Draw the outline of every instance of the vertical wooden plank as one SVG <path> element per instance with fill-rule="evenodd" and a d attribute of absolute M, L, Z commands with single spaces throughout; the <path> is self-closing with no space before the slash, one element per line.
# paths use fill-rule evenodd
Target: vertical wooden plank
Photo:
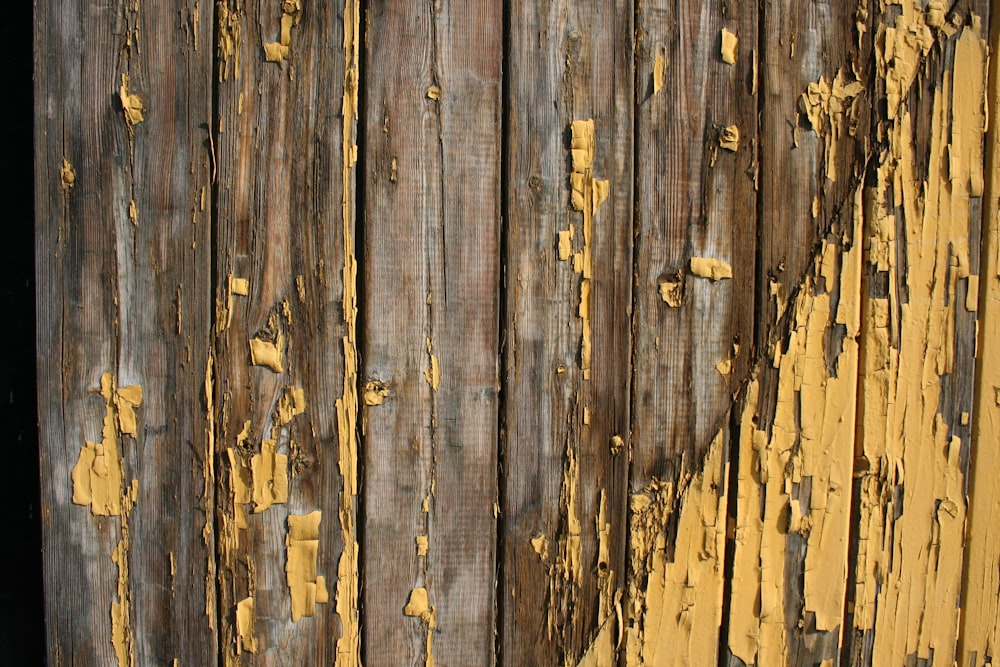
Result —
<path fill-rule="evenodd" d="M 207 130 L 211 109 L 211 7 L 194 2 L 167 4 L 39 2 L 35 16 L 37 280 L 40 443 L 42 470 L 48 664 L 212 664 L 216 659 L 212 524 L 211 447 L 203 388 L 209 347 L 211 161 Z"/>
<path fill-rule="evenodd" d="M 869 132 L 872 98 L 864 89 L 869 80 L 873 16 L 881 9 L 870 1 L 842 2 L 827 0 L 805 3 L 794 0 L 762 0 L 762 14 L 759 77 L 761 101 L 761 129 L 759 186 L 761 197 L 755 345 L 763 355 L 770 341 L 782 335 L 777 325 L 798 286 L 802 284 L 825 233 L 844 211 L 851 211 L 850 195 L 863 176 L 871 148 Z M 830 122 L 831 101 L 841 119 L 835 124 Z"/>
<path fill-rule="evenodd" d="M 972 417 L 972 440 L 969 465 L 967 545 L 963 578 L 961 623 L 956 661 L 962 667 L 980 667 L 1000 659 L 1000 566 L 1000 543 L 996 531 L 996 508 L 1000 499 L 996 472 L 1000 466 L 1000 402 L 996 399 L 1000 383 L 1000 355 L 990 353 L 1000 342 L 1000 199 L 1000 135 L 996 121 L 988 124 L 985 158 L 983 225 L 978 303 L 979 333 L 976 352 L 975 398 Z M 996 56 L 990 59 L 986 106 L 988 117 L 996 119 L 1000 110 L 1000 81 Z M 996 20 L 997 2 L 990 5 L 989 40 L 991 53 L 995 54 L 1000 46 L 1000 21 Z M 974 279 L 968 286 L 974 292 Z"/>
<path fill-rule="evenodd" d="M 637 246 L 634 336 L 632 507 L 627 647 L 628 664 L 655 664 L 669 655 L 680 664 L 715 664 L 723 602 L 729 411 L 734 393 L 748 373 L 752 351 L 757 219 L 755 183 L 757 164 L 757 3 L 708 2 L 695 7 L 656 1 L 641 3 L 638 14 L 637 89 Z"/>
<path fill-rule="evenodd" d="M 869 182 L 866 240 L 866 295 L 860 391 L 858 471 L 860 484 L 857 569 L 850 613 L 851 641 L 847 657 L 853 665 L 909 664 L 940 665 L 970 662 L 970 656 L 956 654 L 961 608 L 977 595 L 962 595 L 962 575 L 966 544 L 967 489 L 972 423 L 980 233 L 984 184 L 982 144 L 986 123 L 985 91 L 987 2 L 975 1 L 926 10 L 906 5 L 881 17 L 876 36 L 876 87 L 886 100 L 878 106 L 877 129 L 886 146 Z M 965 586 L 982 587 L 986 583 L 973 574 Z M 982 612 L 974 606 L 963 612 L 974 615 Z"/>
<path fill-rule="evenodd" d="M 628 420 L 632 238 L 633 7 L 626 2 L 512 1 L 508 54 L 507 204 L 510 223 L 507 236 L 504 488 L 502 604 L 502 650 L 504 664 L 572 664 L 589 650 L 588 660 L 610 661 L 620 628 L 614 618 L 624 575 L 625 502 L 629 444 Z"/>
<path fill-rule="evenodd" d="M 364 450 L 364 656 L 368 665 L 421 664 L 491 665 L 494 661 L 497 464 L 498 323 L 502 21 L 501 4 L 490 0 L 471 2 L 371 2 L 368 7 L 364 91 L 367 134 L 363 143 L 365 210 L 363 270 Z"/>
<path fill-rule="evenodd" d="M 358 6 L 354 0 L 274 1 L 259 3 L 226 2 L 218 4 L 218 181 L 218 250 L 216 280 L 216 388 L 222 650 L 225 664 L 358 664 L 356 531 L 354 525 L 356 486 L 356 347 L 353 225 Z M 318 511 L 319 525 L 307 530 L 300 522 Z"/>

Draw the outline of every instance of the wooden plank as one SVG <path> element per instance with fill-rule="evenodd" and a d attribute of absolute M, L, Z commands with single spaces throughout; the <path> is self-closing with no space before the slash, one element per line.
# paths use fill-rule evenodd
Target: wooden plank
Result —
<path fill-rule="evenodd" d="M 216 409 L 219 516 L 219 575 L 222 652 L 225 664 L 358 664 L 357 567 L 354 498 L 356 494 L 356 355 L 353 214 L 355 191 L 353 174 L 357 63 L 357 2 L 275 2 L 257 4 L 223 3 L 218 4 L 218 203 L 216 295 Z M 293 531 L 302 516 L 320 512 L 318 529 Z"/>
<path fill-rule="evenodd" d="M 517 1 L 510 6 L 508 70 L 507 203 L 509 219 L 506 247 L 504 506 L 501 639 L 504 664 L 570 664 L 580 657 L 599 634 L 606 660 L 615 634 L 615 604 L 624 576 L 625 507 L 629 432 L 628 420 L 632 231 L 633 9 L 615 2 Z"/>
<path fill-rule="evenodd" d="M 82 3 L 54 1 L 37 4 L 35 17 L 36 169 L 39 400 L 48 664 L 212 664 L 216 659 L 212 524 L 211 448 L 203 389 L 210 343 L 211 162 L 207 130 L 211 109 L 211 9 L 197 4 Z"/>
<path fill-rule="evenodd" d="M 759 57 L 760 119 L 761 132 L 759 176 L 760 200 L 759 263 L 757 268 L 756 339 L 757 352 L 764 355 L 770 341 L 783 335 L 777 323 L 798 286 L 802 284 L 825 233 L 844 211 L 851 211 L 850 196 L 862 177 L 873 145 L 869 132 L 872 98 L 871 92 L 845 93 L 844 89 L 859 81 L 862 91 L 869 80 L 872 26 L 878 8 L 867 3 L 819 2 L 804 3 L 793 0 L 773 0 L 763 3 Z M 836 125 L 830 124 L 829 100 L 839 98 L 845 111 Z"/>
<path fill-rule="evenodd" d="M 473 2 L 372 2 L 368 5 L 364 93 L 367 134 L 362 142 L 365 204 L 363 272 L 364 448 L 364 656 L 367 664 L 429 664 L 435 657 L 444 664 L 489 665 L 494 663 L 498 372 L 502 4 L 480 0 Z"/>
<path fill-rule="evenodd" d="M 724 544 L 727 499 L 728 419 L 733 396 L 749 371 L 752 353 L 757 215 L 755 180 L 757 161 L 757 7 L 750 3 L 709 2 L 692 11 L 668 2 L 643 2 L 638 14 L 637 91 L 637 245 L 633 371 L 633 461 L 630 483 L 632 503 L 627 649 L 630 664 L 651 664 L 669 654 L 683 664 L 715 664 L 723 602 Z M 697 581 L 697 601 L 675 590 Z"/>
<path fill-rule="evenodd" d="M 984 178 L 982 146 L 985 127 L 986 30 L 988 2 L 960 2 L 949 11 L 923 11 L 907 5 L 880 18 L 875 56 L 877 87 L 887 96 L 876 117 L 879 135 L 885 138 L 885 152 L 870 182 L 867 218 L 867 277 L 859 432 L 858 553 L 849 615 L 850 633 L 844 661 L 854 665 L 979 663 L 980 657 L 956 654 L 960 616 L 982 613 L 970 589 L 985 586 L 973 568 L 962 583 L 966 541 L 967 488 L 975 366 L 977 290 Z M 965 611 L 958 606 L 971 601 L 975 606 Z M 968 530 L 983 530 L 975 520 Z"/>

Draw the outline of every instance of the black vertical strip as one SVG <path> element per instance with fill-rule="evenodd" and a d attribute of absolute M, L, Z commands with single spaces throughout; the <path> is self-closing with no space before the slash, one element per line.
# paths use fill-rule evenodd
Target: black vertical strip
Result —
<path fill-rule="evenodd" d="M 636 381 L 635 347 L 638 312 L 639 288 L 638 280 L 641 237 L 641 219 L 638 199 L 641 186 L 639 152 L 639 115 L 642 90 L 641 62 L 643 53 L 641 12 L 642 0 L 633 0 L 633 105 L 631 134 L 632 138 L 632 242 L 631 252 L 632 290 L 630 307 L 631 319 L 629 345 L 630 349 L 629 358 L 630 375 L 627 410 L 629 429 L 626 440 L 628 455 L 626 463 L 626 481 L 625 485 L 626 501 L 624 512 L 625 519 L 623 545 L 625 555 L 623 589 L 627 591 L 629 578 L 636 575 L 631 571 L 630 506 L 627 500 L 632 491 L 632 435 L 635 423 Z M 620 651 L 617 657 L 618 667 L 626 667 L 625 651 Z M 624 627 L 619 629 L 621 635 L 626 631 Z"/>
<path fill-rule="evenodd" d="M 762 245 L 764 210 L 764 197 L 760 185 L 764 164 L 762 144 L 766 129 L 765 124 L 765 96 L 762 91 L 766 89 L 767 64 L 766 55 L 767 41 L 766 6 L 767 0 L 757 0 L 758 13 L 757 22 L 757 56 L 758 60 L 753 84 L 757 98 L 757 134 L 755 147 L 756 163 L 755 189 L 756 193 L 756 210 L 755 283 L 754 287 L 755 305 L 753 323 L 753 344 L 751 348 L 751 366 L 766 354 L 767 341 L 761 341 L 761 335 L 765 326 L 761 320 L 763 305 L 759 300 L 764 288 L 768 283 Z M 756 349 L 757 344 L 763 344 L 765 349 Z"/>
<path fill-rule="evenodd" d="M 510 135 L 511 101 L 510 90 L 511 34 L 511 0 L 503 0 L 502 21 L 501 106 L 500 166 L 500 213 L 499 244 L 500 256 L 498 276 L 498 362 L 499 386 L 497 408 L 498 415 L 497 466 L 497 502 L 500 509 L 496 521 L 495 572 L 495 664 L 504 665 L 504 640 L 505 597 L 503 585 L 507 575 L 505 559 L 506 547 L 504 528 L 507 511 L 506 435 L 507 425 L 508 368 L 509 358 L 507 351 L 508 334 L 508 284 L 510 204 L 511 191 L 509 170 L 511 166 L 509 139 Z"/>
<path fill-rule="evenodd" d="M 32 133 L 33 109 L 27 101 L 33 98 L 33 59 L 24 56 L 33 50 L 32 3 L 13 3 L 0 31 L 0 51 L 8 65 L 3 68 L 0 80 L 11 100 L 23 100 L 4 106 L 5 133 L 0 134 L 0 149 L 5 157 L 0 168 L 0 192 L 10 211 L 22 221 L 9 225 L 12 229 L 2 245 L 4 273 L 1 293 L 4 312 L 8 314 L 5 331 L 8 348 L 16 353 L 7 355 L 0 371 L 0 401 L 7 440 L 6 452 L 8 469 L 19 471 L 12 478 L 6 495 L 9 500 L 5 517 L 10 538 L 0 553 L 0 569 L 16 575 L 5 577 L 0 587 L 0 606 L 4 611 L 0 625 L 0 664 L 45 665 L 44 606 L 41 543 L 40 487 L 35 356 L 29 353 L 36 347 L 35 272 L 34 227 L 31 223 L 34 204 L 34 171 L 26 167 L 34 148 Z M 39 24 L 35 29 L 40 33 L 50 28 Z M 38 155 L 37 160 L 52 160 L 50 156 Z"/>
<path fill-rule="evenodd" d="M 361 665 L 369 664 L 365 652 L 367 644 L 362 637 L 365 625 L 364 581 L 367 560 L 364 556 L 366 529 L 365 511 L 366 507 L 365 495 L 366 479 L 365 434 L 361 427 L 362 412 L 365 408 L 361 400 L 365 380 L 368 376 L 363 352 L 367 349 L 367 331 L 362 313 L 368 308 L 368 296 L 365 280 L 365 266 L 366 260 L 365 189 L 368 160 L 366 115 L 368 100 L 368 89 L 366 83 L 366 75 L 368 57 L 367 40 L 367 23 L 369 8 L 369 0 L 359 0 L 358 9 L 360 35 L 355 35 L 355 40 L 361 40 L 358 51 L 357 98 L 356 112 L 357 118 L 355 141 L 358 157 L 351 176 L 355 187 L 354 200 L 353 232 L 355 264 L 355 294 L 358 311 L 355 321 L 355 340 L 357 360 L 356 385 L 355 389 L 358 400 L 356 443 L 357 488 L 355 526 L 358 553 L 357 562 L 359 653 Z M 351 123 L 354 119 L 343 117 L 342 123 Z M 341 20 L 345 21 L 349 18 L 344 15 Z M 349 314 L 344 313 L 345 320 Z"/>
<path fill-rule="evenodd" d="M 210 153 L 210 190 L 211 194 L 210 211 L 210 281 L 208 298 L 206 306 L 209 310 L 209 359 L 213 380 L 212 406 L 215 411 L 220 404 L 220 392 L 216 389 L 219 385 L 215 357 L 217 346 L 216 333 L 218 329 L 217 310 L 214 306 L 219 286 L 218 275 L 221 263 L 219 259 L 220 247 L 219 239 L 220 231 L 218 172 L 218 159 L 221 83 L 219 74 L 221 65 L 217 46 L 218 34 L 216 3 L 212 2 L 211 7 L 212 15 L 210 45 L 212 56 L 210 72 L 211 82 L 211 115 L 205 128 L 208 134 L 208 149 Z M 218 481 L 217 477 L 212 480 L 213 540 L 211 547 L 211 556 L 214 560 L 215 586 L 215 625 L 217 636 L 217 655 L 218 667 L 223 667 L 226 644 L 224 614 L 221 605 L 223 598 L 221 580 L 219 573 L 220 563 L 217 540 L 223 528 L 217 507 L 218 498 L 216 488 Z M 212 424 L 217 432 L 219 420 L 214 418 Z"/>

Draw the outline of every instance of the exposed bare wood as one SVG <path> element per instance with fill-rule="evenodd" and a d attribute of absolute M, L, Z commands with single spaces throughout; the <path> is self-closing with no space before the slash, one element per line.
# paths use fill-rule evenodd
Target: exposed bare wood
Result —
<path fill-rule="evenodd" d="M 364 656 L 369 665 L 422 664 L 491 665 L 494 659 L 498 367 L 502 7 L 494 1 L 470 2 L 372 2 L 368 8 L 366 45 L 364 173 L 363 327 L 364 533 Z"/>

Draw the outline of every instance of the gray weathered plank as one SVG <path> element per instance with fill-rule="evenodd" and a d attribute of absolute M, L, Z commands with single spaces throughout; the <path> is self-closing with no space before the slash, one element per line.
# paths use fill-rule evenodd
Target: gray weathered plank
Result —
<path fill-rule="evenodd" d="M 364 226 L 362 270 L 364 482 L 363 525 L 363 651 L 367 665 L 420 664 L 434 656 L 439 664 L 490 665 L 494 660 L 499 284 L 502 8 L 499 2 L 480 0 L 473 2 L 372 2 L 368 6 L 364 87 L 366 135 L 363 142 Z"/>
<path fill-rule="evenodd" d="M 504 664 L 571 664 L 584 653 L 601 627 L 612 628 L 616 593 L 624 580 L 625 503 L 629 445 L 629 381 L 632 238 L 633 7 L 621 2 L 515 1 L 510 7 L 507 165 L 509 227 L 506 240 L 505 389 L 504 489 L 501 648 Z M 607 181 L 607 201 L 592 199 Z"/>
<path fill-rule="evenodd" d="M 35 16 L 36 174 L 39 405 L 48 664 L 212 664 L 215 660 L 212 519 L 211 455 L 203 388 L 209 346 L 211 162 L 207 130 L 211 107 L 211 9 L 194 2 L 167 4 L 53 2 L 38 3 Z M 96 517 L 85 503 L 91 481 Z M 76 494 L 70 472 L 77 468 Z"/>

